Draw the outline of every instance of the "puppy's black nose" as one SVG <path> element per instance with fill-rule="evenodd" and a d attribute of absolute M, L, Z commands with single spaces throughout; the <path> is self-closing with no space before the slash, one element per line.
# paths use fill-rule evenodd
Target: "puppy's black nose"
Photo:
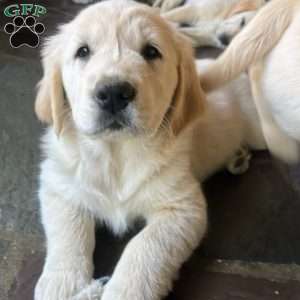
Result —
<path fill-rule="evenodd" d="M 221 34 L 219 37 L 219 39 L 224 46 L 228 46 L 230 42 L 230 38 L 229 36 L 225 34 Z"/>
<path fill-rule="evenodd" d="M 106 111 L 112 114 L 119 112 L 126 108 L 131 101 L 135 99 L 136 92 L 135 88 L 128 82 L 119 82 L 109 85 L 103 86 L 97 91 L 96 96 L 98 102 L 101 108 Z"/>

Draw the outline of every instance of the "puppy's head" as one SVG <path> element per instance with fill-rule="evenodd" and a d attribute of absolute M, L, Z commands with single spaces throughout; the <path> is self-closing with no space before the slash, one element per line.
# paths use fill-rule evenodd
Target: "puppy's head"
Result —
<path fill-rule="evenodd" d="M 79 14 L 72 22 L 61 27 L 58 34 L 49 39 L 43 52 L 44 76 L 40 83 L 36 103 L 36 112 L 39 119 L 54 126 L 56 132 L 60 133 L 66 123 L 71 124 L 81 133 L 85 135 L 95 136 L 115 133 L 146 134 L 154 134 L 159 130 L 168 128 L 176 135 L 196 118 L 200 115 L 203 109 L 203 100 L 204 96 L 197 77 L 193 59 L 193 53 L 188 41 L 169 26 L 154 10 L 143 5 L 128 1 L 109 1 L 90 6 Z"/>
<path fill-rule="evenodd" d="M 224 46 L 228 46 L 231 41 L 251 20 L 255 16 L 257 12 L 268 0 L 241 0 L 234 5 L 230 9 L 226 14 L 225 19 L 221 24 L 217 31 L 217 35 L 220 41 Z"/>

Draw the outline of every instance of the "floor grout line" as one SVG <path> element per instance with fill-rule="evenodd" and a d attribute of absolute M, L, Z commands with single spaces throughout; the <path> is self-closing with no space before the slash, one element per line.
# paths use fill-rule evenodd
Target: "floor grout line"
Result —
<path fill-rule="evenodd" d="M 240 275 L 244 277 L 248 277 L 260 279 L 265 279 L 270 281 L 279 282 L 284 282 L 292 280 L 299 281 L 300 283 L 300 265 L 292 263 L 290 264 L 282 264 L 259 262 L 247 262 L 239 260 L 222 260 L 218 259 L 209 262 L 206 267 L 206 270 L 211 272 L 231 274 L 234 275 Z"/>

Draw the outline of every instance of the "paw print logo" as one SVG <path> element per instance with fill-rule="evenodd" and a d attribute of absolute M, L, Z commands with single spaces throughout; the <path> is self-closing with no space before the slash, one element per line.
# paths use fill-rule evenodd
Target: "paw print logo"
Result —
<path fill-rule="evenodd" d="M 4 28 L 4 31 L 8 34 L 10 34 L 10 43 L 13 48 L 18 48 L 24 45 L 34 48 L 38 47 L 39 43 L 39 36 L 44 32 L 45 28 L 42 23 L 37 23 L 35 18 L 32 16 L 27 16 L 25 19 L 21 16 L 16 16 L 11 23 L 7 23 Z"/>

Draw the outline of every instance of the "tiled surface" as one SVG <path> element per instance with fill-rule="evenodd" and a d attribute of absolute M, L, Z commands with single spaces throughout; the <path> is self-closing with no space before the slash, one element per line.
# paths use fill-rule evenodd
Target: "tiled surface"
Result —
<path fill-rule="evenodd" d="M 203 260 L 199 260 L 195 254 L 186 265 L 184 265 L 181 271 L 181 275 L 178 281 L 176 281 L 174 289 L 165 300 L 245 300 L 299 300 L 300 288 L 300 282 L 293 279 L 282 280 L 272 278 L 272 270 L 268 279 L 261 278 L 254 276 L 250 277 L 242 274 L 232 274 L 223 270 L 221 272 L 216 270 L 212 271 L 206 267 L 213 262 Z M 17 292 L 11 294 L 10 300 L 32 300 L 34 285 L 39 275 L 43 262 L 42 257 L 31 255 L 23 266 L 22 271 L 17 275 L 15 288 Z M 252 265 L 251 268 L 258 268 L 258 265 Z M 290 272 L 287 267 L 287 274 Z M 270 270 L 273 266 L 268 266 Z M 246 269 L 251 267 L 244 266 Z"/>
<path fill-rule="evenodd" d="M 174 292 L 174 296 L 170 296 L 169 300 L 183 300 L 187 299 L 196 300 L 208 299 L 217 300 L 299 300 L 300 288 L 299 282 L 292 281 L 281 283 L 277 283 L 262 279 L 248 278 L 241 277 L 243 276 L 218 273 L 212 273 L 201 271 L 198 274 L 193 272 L 189 274 L 183 273 L 183 280 L 177 284 Z"/>
<path fill-rule="evenodd" d="M 259 153 L 254 158 L 249 172 L 242 176 L 234 177 L 226 173 L 217 174 L 205 186 L 209 204 L 210 224 L 207 238 L 184 268 L 179 281 L 175 286 L 175 292 L 168 299 L 210 299 L 223 300 L 227 299 L 266 300 L 271 299 L 294 300 L 294 294 L 299 295 L 299 285 L 294 282 L 281 283 L 280 289 L 284 291 L 280 295 L 272 294 L 273 290 L 279 287 L 271 282 L 260 281 L 229 275 L 211 273 L 203 271 L 201 262 L 203 258 L 225 258 L 234 260 L 238 259 L 246 261 L 263 261 L 277 263 L 300 263 L 300 219 L 298 215 L 300 211 L 300 167 L 290 168 L 272 159 L 265 153 Z M 0 275 L 0 300 L 16 299 L 23 300 L 32 299 L 31 292 L 41 266 L 43 257 L 43 236 L 38 215 L 38 203 L 36 197 L 37 184 L 36 179 L 39 159 L 38 140 L 42 130 L 33 113 L 35 86 L 41 75 L 39 56 L 39 49 L 31 49 L 27 47 L 12 49 L 8 42 L 8 35 L 3 32 L 3 26 L 9 19 L 0 14 L 0 82 L 1 86 L 0 101 Z M 97 234 L 97 248 L 95 254 L 96 276 L 105 275 L 111 273 L 128 239 L 118 240 L 102 229 Z M 40 20 L 45 24 L 46 28 L 43 39 L 54 31 L 58 23 L 70 19 L 82 6 L 72 4 L 69 0 L 35 1 L 44 5 L 49 9 L 47 15 Z M 0 12 L 7 5 L 16 2 L 5 0 L 0 2 Z M 205 51 L 201 50 L 200 55 L 208 55 Z M 24 3 L 33 1 L 21 1 Z"/>
<path fill-rule="evenodd" d="M 215 176 L 205 186 L 209 204 L 210 224 L 206 246 L 203 250 L 207 256 L 222 257 L 229 259 L 240 259 L 248 261 L 265 261 L 279 263 L 300 263 L 300 221 L 299 217 L 300 207 L 300 195 L 299 190 L 300 184 L 299 167 L 290 168 L 279 162 L 270 158 L 267 153 L 257 153 L 252 161 L 250 170 L 246 174 L 237 177 L 222 173 Z"/>

